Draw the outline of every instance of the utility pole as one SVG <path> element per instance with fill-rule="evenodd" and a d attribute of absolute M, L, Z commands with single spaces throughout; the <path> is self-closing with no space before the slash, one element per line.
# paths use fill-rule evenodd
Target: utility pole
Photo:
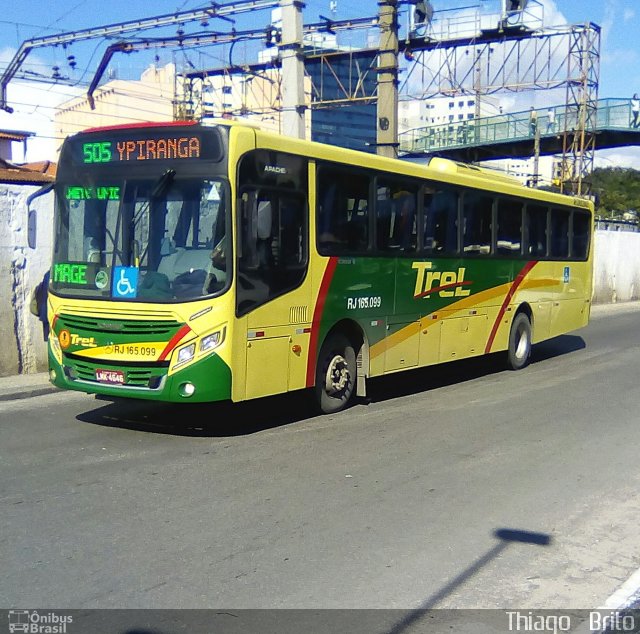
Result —
<path fill-rule="evenodd" d="M 302 9 L 303 3 L 297 0 L 279 0 L 282 12 L 282 37 L 279 46 L 279 50 L 282 67 L 282 102 L 283 106 L 282 119 L 282 130 L 285 135 L 305 139 L 305 114 L 304 73 L 303 32 Z"/>
<path fill-rule="evenodd" d="M 379 0 L 379 22 L 380 36 L 377 75 L 378 98 L 377 103 L 377 137 L 376 141 L 377 153 L 382 156 L 397 158 L 398 146 L 398 122 L 397 118 L 398 104 L 398 19 L 397 10 L 398 0 Z"/>
<path fill-rule="evenodd" d="M 532 186 L 537 187 L 539 183 L 539 170 L 540 148 L 540 127 L 536 119 L 536 124 L 534 138 L 533 170 L 532 181 Z"/>
<path fill-rule="evenodd" d="M 32 39 L 24 41 L 0 77 L 0 109 L 10 113 L 14 111 L 7 103 L 7 86 L 30 52 L 35 48 L 47 46 L 64 46 L 75 42 L 98 38 L 103 39 L 111 38 L 132 32 L 138 33 L 145 30 L 158 28 L 175 24 L 181 24 L 218 18 L 229 19 L 227 16 L 269 8 L 277 5 L 278 0 L 240 0 L 232 4 L 220 6 L 214 4 L 209 8 L 178 12 L 137 20 L 107 25 Z"/>

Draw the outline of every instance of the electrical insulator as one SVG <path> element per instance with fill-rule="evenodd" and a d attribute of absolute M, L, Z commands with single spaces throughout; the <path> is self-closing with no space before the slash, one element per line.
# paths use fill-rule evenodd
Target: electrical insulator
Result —
<path fill-rule="evenodd" d="M 508 0 L 509 10 L 510 11 L 524 11 L 525 8 L 527 3 L 527 0 Z"/>
<path fill-rule="evenodd" d="M 281 34 L 278 28 L 271 24 L 266 27 L 265 32 L 265 42 L 267 47 L 272 47 L 277 45 L 281 40 Z"/>

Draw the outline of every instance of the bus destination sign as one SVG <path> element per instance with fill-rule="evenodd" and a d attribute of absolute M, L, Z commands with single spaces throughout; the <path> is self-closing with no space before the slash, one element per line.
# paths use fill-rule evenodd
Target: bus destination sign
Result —
<path fill-rule="evenodd" d="M 149 138 L 123 138 L 116 140 L 98 140 L 82 143 L 82 164 L 98 164 L 139 161 L 201 159 L 201 142 L 200 137 L 195 135 L 179 136 L 160 135 Z"/>

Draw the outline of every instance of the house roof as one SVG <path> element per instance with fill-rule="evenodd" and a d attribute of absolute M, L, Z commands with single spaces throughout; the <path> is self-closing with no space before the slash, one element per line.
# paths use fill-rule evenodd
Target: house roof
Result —
<path fill-rule="evenodd" d="M 13 141 L 23 141 L 29 137 L 34 136 L 34 132 L 23 131 L 11 130 L 0 130 L 0 139 L 8 140 Z"/>
<path fill-rule="evenodd" d="M 0 183 L 9 184 L 34 185 L 40 185 L 53 182 L 56 174 L 57 164 L 50 161 L 44 161 L 19 165 L 14 164 L 4 159 L 0 159 Z"/>

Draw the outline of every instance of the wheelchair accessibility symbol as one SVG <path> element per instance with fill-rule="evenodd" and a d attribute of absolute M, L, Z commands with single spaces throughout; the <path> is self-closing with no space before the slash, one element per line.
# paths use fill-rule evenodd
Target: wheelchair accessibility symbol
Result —
<path fill-rule="evenodd" d="M 139 270 L 137 267 L 130 267 L 116 266 L 114 269 L 112 287 L 112 296 L 118 298 L 135 298 L 137 295 L 137 290 Z"/>

